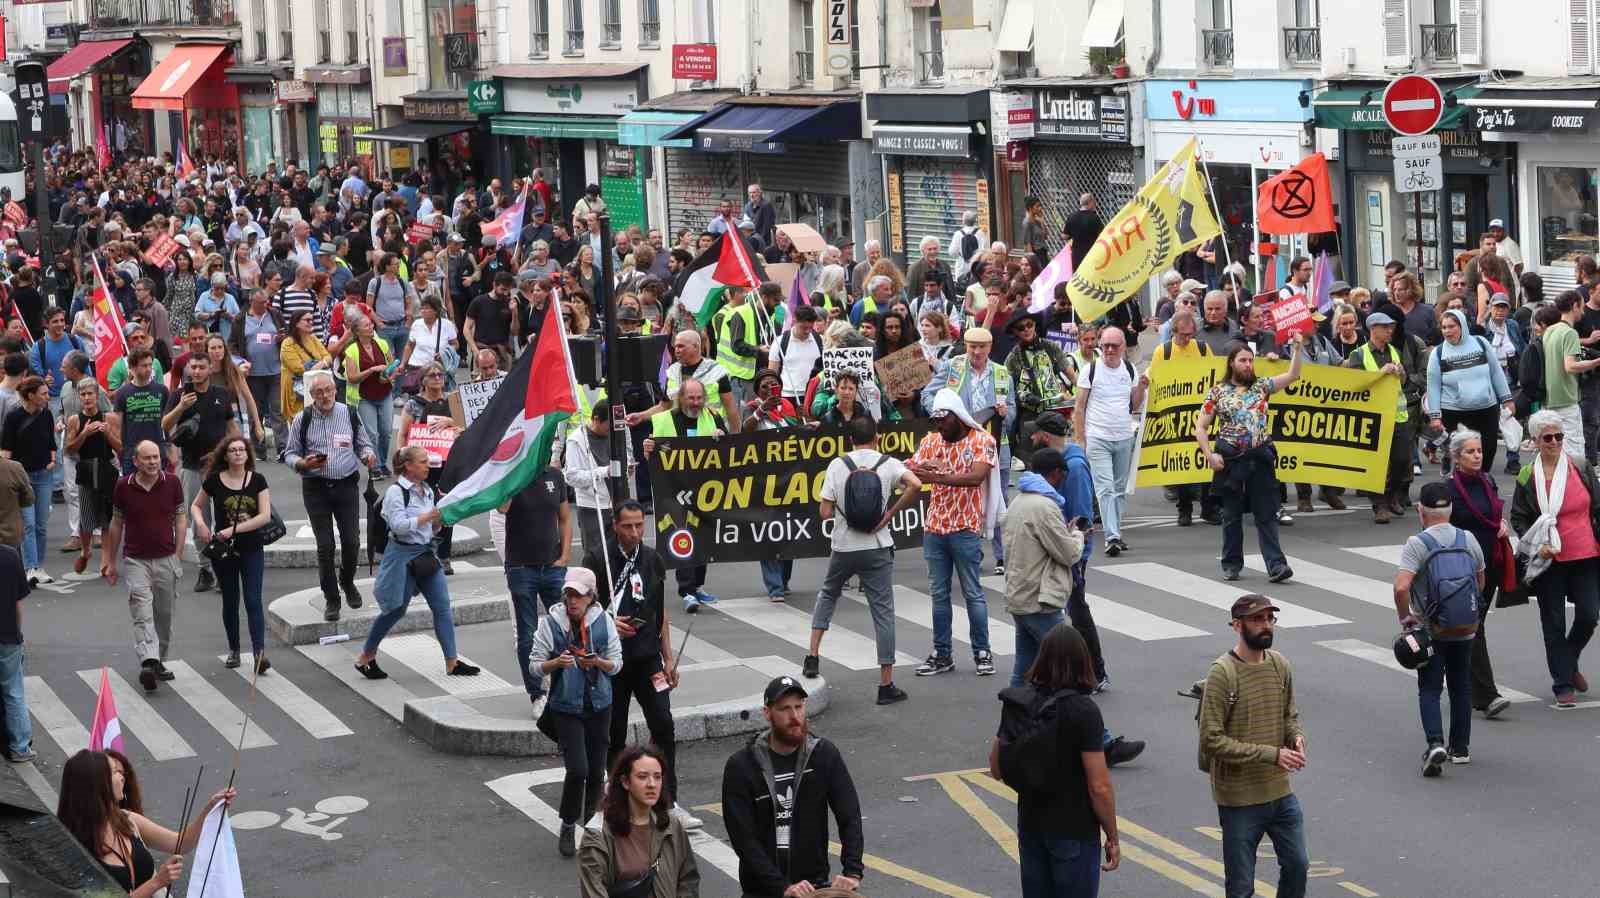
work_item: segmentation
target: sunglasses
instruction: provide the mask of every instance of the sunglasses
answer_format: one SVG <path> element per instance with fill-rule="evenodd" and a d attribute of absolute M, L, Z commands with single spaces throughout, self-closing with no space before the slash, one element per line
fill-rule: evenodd
<path fill-rule="evenodd" d="M 1556 432 L 1558 433 L 1550 433 L 1542 434 L 1540 437 L 1541 442 L 1550 443 L 1558 443 L 1564 441 L 1564 433 Z"/>

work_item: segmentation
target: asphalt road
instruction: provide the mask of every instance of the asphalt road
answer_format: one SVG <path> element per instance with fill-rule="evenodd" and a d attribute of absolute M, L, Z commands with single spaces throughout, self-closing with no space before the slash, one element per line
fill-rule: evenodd
<path fill-rule="evenodd" d="M 1177 529 L 1158 489 L 1134 497 L 1123 558 L 1094 557 L 1089 584 L 1113 683 L 1098 703 L 1115 732 L 1150 742 L 1144 756 L 1114 772 L 1125 862 L 1103 880 L 1103 895 L 1153 897 L 1222 894 L 1217 822 L 1206 777 L 1195 769 L 1194 704 L 1174 694 L 1232 644 L 1223 606 L 1240 592 L 1260 590 L 1287 604 L 1276 646 L 1292 660 L 1311 764 L 1293 780 L 1306 812 L 1315 895 L 1592 896 L 1593 864 L 1574 835 L 1595 819 L 1592 766 L 1600 707 L 1554 712 L 1534 609 L 1499 610 L 1488 619 L 1492 651 L 1501 686 L 1523 694 L 1501 721 L 1474 720 L 1473 763 L 1423 781 L 1414 677 L 1384 663 L 1395 626 L 1387 591 L 1399 545 L 1415 526 L 1415 516 L 1378 528 L 1365 510 L 1304 516 L 1282 534 L 1298 578 L 1270 589 L 1259 569 L 1232 585 L 1216 580 L 1217 528 Z M 123 723 L 152 816 L 172 824 L 201 763 L 203 790 L 220 789 L 233 769 L 242 710 L 250 709 L 254 725 L 238 758 L 235 818 L 247 891 L 254 896 L 576 896 L 575 865 L 559 858 L 548 823 L 559 794 L 559 770 L 533 759 L 465 758 L 434 753 L 379 709 L 287 646 L 271 646 L 272 678 L 304 694 L 251 697 L 247 679 L 223 668 L 219 595 L 193 593 L 191 572 L 180 597 L 172 656 L 192 668 L 143 704 L 122 704 Z M 834 703 L 813 729 L 840 744 L 862 797 L 870 865 L 865 895 L 1018 895 L 1014 803 L 981 774 L 999 708 L 995 698 L 1011 668 L 1002 593 L 987 592 L 999 676 L 976 678 L 958 626 L 957 672 L 928 680 L 898 672 L 910 701 L 884 709 L 873 704 L 874 671 L 848 669 L 823 655 Z M 101 665 L 133 684 L 136 672 L 123 593 L 89 580 L 37 591 L 25 610 L 28 686 L 43 779 L 56 784 L 64 751 L 89 724 Z M 740 739 L 690 744 L 679 750 L 682 801 L 707 820 L 700 853 L 705 896 L 737 896 L 718 807 L 722 763 Z M 698 634 L 741 656 L 804 654 L 783 637 L 719 611 Z M 755 565 L 714 568 L 708 588 L 726 598 L 762 596 Z M 791 606 L 809 613 L 823 561 L 798 563 Z M 268 599 L 316 583 L 313 570 L 269 570 Z M 283 516 L 300 518 L 298 489 L 281 468 L 267 466 Z M 896 585 L 926 593 L 928 577 L 919 552 L 898 558 Z M 919 659 L 929 651 L 929 630 L 902 619 L 898 649 Z M 872 635 L 863 605 L 845 602 L 833 632 Z M 1274 886 L 1277 872 L 1265 847 L 1257 879 Z M 51 521 L 56 544 L 65 538 L 65 511 L 57 505 Z M 59 575 L 68 557 L 51 551 L 49 569 Z"/>

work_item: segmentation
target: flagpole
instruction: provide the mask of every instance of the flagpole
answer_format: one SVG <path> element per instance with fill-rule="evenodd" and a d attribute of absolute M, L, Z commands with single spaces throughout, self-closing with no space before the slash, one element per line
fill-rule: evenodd
<path fill-rule="evenodd" d="M 240 735 L 235 752 L 233 766 L 226 788 L 232 788 L 237 774 L 242 753 L 242 747 L 250 722 L 253 711 L 253 702 L 257 692 L 257 681 L 261 673 L 261 655 L 257 651 L 252 658 L 254 672 L 252 676 Z M 204 896 L 221 831 L 226 815 L 226 809 L 219 817 L 218 831 L 208 858 L 199 898 L 204 898 Z"/>
<path fill-rule="evenodd" d="M 1229 242 L 1226 232 L 1227 223 L 1220 209 L 1220 205 L 1216 200 L 1208 163 L 1205 158 L 1198 138 L 1194 138 L 1196 146 L 1195 155 L 1199 160 L 1205 173 L 1207 192 L 1210 197 L 1215 217 L 1219 225 L 1222 248 L 1225 261 L 1224 272 L 1232 265 L 1231 256 L 1229 252 Z M 1236 301 L 1239 305 L 1243 305 L 1243 297 L 1236 296 Z M 1236 292 L 1242 285 L 1236 284 Z M 1222 281 L 1219 277 L 1219 286 Z"/>

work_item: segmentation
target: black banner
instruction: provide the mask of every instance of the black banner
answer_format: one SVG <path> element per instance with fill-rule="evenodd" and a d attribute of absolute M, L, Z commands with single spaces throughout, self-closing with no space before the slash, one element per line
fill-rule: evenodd
<path fill-rule="evenodd" d="M 833 522 L 819 519 L 817 493 L 822 488 L 829 463 L 850 449 L 848 435 L 840 428 L 800 428 L 724 436 L 658 439 L 649 463 L 657 525 L 657 550 L 670 568 L 713 563 L 824 557 L 830 554 Z M 878 450 L 905 462 L 931 428 L 926 420 L 882 425 Z M 921 544 L 926 499 L 900 513 L 890 524 L 896 548 Z"/>

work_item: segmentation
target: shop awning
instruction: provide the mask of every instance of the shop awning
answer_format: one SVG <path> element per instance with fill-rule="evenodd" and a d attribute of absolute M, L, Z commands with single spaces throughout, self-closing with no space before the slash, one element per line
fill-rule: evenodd
<path fill-rule="evenodd" d="M 691 112 L 666 112 L 650 110 L 635 110 L 623 116 L 617 123 L 618 142 L 625 145 L 687 148 L 693 145 L 690 139 L 665 140 L 664 135 L 678 127 L 696 120 L 700 116 Z"/>
<path fill-rule="evenodd" d="M 180 111 L 185 108 L 189 93 L 211 69 L 230 53 L 230 44 L 207 44 L 203 45 L 177 45 L 169 54 L 140 84 L 132 96 L 132 107 L 142 109 Z"/>
<path fill-rule="evenodd" d="M 490 133 L 506 135 L 551 138 L 597 139 L 618 140 L 618 119 L 569 116 L 542 116 L 515 114 L 502 114 L 490 117 Z"/>
<path fill-rule="evenodd" d="M 1523 83 L 1512 82 L 1503 87 L 1499 85 L 1481 90 L 1465 104 L 1471 108 L 1471 123 L 1481 132 L 1581 134 L 1593 130 L 1600 122 L 1600 87 L 1593 84 L 1569 87 L 1553 81 L 1542 79 Z"/>
<path fill-rule="evenodd" d="M 1315 95 L 1311 100 L 1317 127 L 1344 130 L 1389 130 L 1382 113 L 1383 86 L 1331 88 Z M 1440 122 L 1435 130 L 1454 130 L 1466 119 L 1469 99 L 1480 93 L 1481 89 L 1470 84 L 1458 87 L 1445 89 L 1446 103 Z"/>
<path fill-rule="evenodd" d="M 995 42 L 995 49 L 1003 52 L 1022 53 L 1029 52 L 1033 48 L 1034 16 L 1034 0 L 1011 0 L 1006 6 L 1001 27 Z"/>
<path fill-rule="evenodd" d="M 47 74 L 50 93 L 67 93 L 69 82 L 90 70 L 133 43 L 133 38 L 102 41 L 83 41 L 48 65 Z"/>
<path fill-rule="evenodd" d="M 410 144 L 422 144 L 432 139 L 472 129 L 475 125 L 459 123 L 427 122 L 404 122 L 399 124 L 366 132 L 360 135 L 361 139 Z"/>
<path fill-rule="evenodd" d="M 1083 34 L 1082 45 L 1086 47 L 1108 48 L 1117 46 L 1123 30 L 1124 6 L 1125 0 L 1095 0 Z"/>
<path fill-rule="evenodd" d="M 673 140 L 690 139 L 695 148 L 708 151 L 738 151 L 782 153 L 786 142 L 821 143 L 859 139 L 860 104 L 855 101 L 825 103 L 821 105 L 758 105 L 732 104 L 724 105 L 664 134 L 663 139 Z"/>

